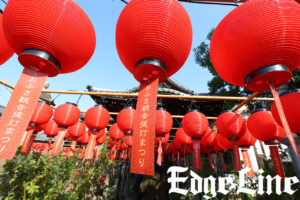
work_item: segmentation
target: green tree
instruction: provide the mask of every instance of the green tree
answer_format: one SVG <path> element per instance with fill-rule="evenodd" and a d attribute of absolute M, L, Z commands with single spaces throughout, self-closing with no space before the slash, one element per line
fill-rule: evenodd
<path fill-rule="evenodd" d="M 211 95 L 230 96 L 248 96 L 254 92 L 252 92 L 243 87 L 235 86 L 230 84 L 225 81 L 218 75 L 211 62 L 209 51 L 210 41 L 212 36 L 215 29 L 213 29 L 208 33 L 206 41 L 201 42 L 200 45 L 193 49 L 195 58 L 195 62 L 200 65 L 200 67 L 207 69 L 212 75 L 213 77 L 208 83 L 209 92 Z M 299 88 L 300 86 L 300 71 L 296 70 L 293 74 L 293 78 L 289 83 L 289 88 Z M 225 102 L 224 107 L 224 109 L 230 109 L 239 102 L 235 102 L 231 101 L 232 102 Z M 266 97 L 271 95 L 270 92 L 264 92 L 260 95 Z M 250 104 L 250 107 L 255 106 L 259 106 L 261 105 L 258 102 Z"/>

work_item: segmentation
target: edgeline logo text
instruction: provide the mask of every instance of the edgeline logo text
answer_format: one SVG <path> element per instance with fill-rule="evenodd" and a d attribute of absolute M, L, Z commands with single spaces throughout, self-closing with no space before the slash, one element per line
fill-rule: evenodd
<path fill-rule="evenodd" d="M 189 176 L 185 177 L 180 176 L 180 173 L 184 173 L 188 171 L 188 167 L 183 167 L 173 166 L 168 169 L 168 172 L 172 175 L 167 181 L 172 185 L 168 193 L 176 193 L 180 194 L 185 195 L 190 192 L 194 195 L 200 193 L 204 193 L 204 198 L 208 199 L 216 197 L 217 193 L 228 194 L 232 190 L 234 190 L 238 193 L 236 194 L 243 193 L 249 194 L 253 196 L 258 195 L 263 195 L 265 192 L 270 195 L 272 192 L 272 181 L 276 180 L 275 181 L 275 191 L 277 195 L 281 195 L 283 191 L 284 192 L 292 195 L 298 190 L 292 190 L 291 186 L 300 182 L 296 176 L 292 177 L 284 177 L 284 187 L 282 192 L 281 185 L 281 177 L 277 175 L 273 177 L 267 175 L 266 177 L 262 176 L 263 170 L 259 170 L 259 176 L 251 178 L 253 182 L 258 186 L 255 188 L 251 187 L 246 183 L 250 178 L 246 178 L 246 174 L 251 170 L 248 168 L 242 169 L 239 173 L 238 180 L 234 180 L 233 176 L 214 178 L 216 177 L 211 176 L 204 178 L 201 177 L 191 170 Z M 189 177 L 190 179 L 190 189 L 183 189 L 179 187 L 179 183 L 185 183 Z M 216 190 L 216 179 L 218 184 L 218 190 Z M 266 188 L 263 186 L 266 185 Z"/>

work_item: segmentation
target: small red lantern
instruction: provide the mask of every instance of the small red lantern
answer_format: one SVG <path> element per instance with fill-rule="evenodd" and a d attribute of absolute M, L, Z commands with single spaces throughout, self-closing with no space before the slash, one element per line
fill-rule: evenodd
<path fill-rule="evenodd" d="M 3 31 L 8 43 L 11 47 L 18 55 L 19 62 L 25 67 L 8 103 L 0 121 L 0 136 L 3 136 L 8 125 L 8 121 L 14 116 L 11 114 L 18 110 L 19 100 L 26 104 L 23 110 L 23 115 L 19 122 L 14 134 L 9 143 L 5 143 L 6 149 L 0 153 L 0 158 L 5 159 L 12 159 L 13 156 L 21 139 L 35 107 L 41 91 L 48 76 L 55 76 L 60 73 L 67 73 L 75 71 L 84 66 L 89 60 L 93 54 L 96 42 L 95 33 L 93 26 L 90 20 L 83 10 L 73 0 L 50 0 L 36 1 L 10 0 L 7 4 L 3 16 Z M 27 96 L 23 96 L 25 92 L 31 94 Z"/>
<path fill-rule="evenodd" d="M 75 124 L 79 120 L 80 116 L 80 111 L 76 104 L 67 102 L 67 103 L 61 105 L 56 108 L 54 114 L 54 120 L 57 124 L 59 128 L 61 128 L 55 141 L 54 146 L 52 153 L 56 155 L 58 155 L 64 138 L 67 132 L 67 128 Z"/>
<path fill-rule="evenodd" d="M 216 120 L 216 125 L 218 130 L 220 134 L 232 141 L 233 145 L 233 149 L 235 161 L 235 168 L 236 172 L 241 170 L 241 166 L 239 153 L 238 144 L 238 139 L 242 137 L 246 130 L 246 126 L 245 121 L 242 116 L 236 113 L 230 112 L 232 111 L 228 111 L 224 113 L 220 114 Z"/>
<path fill-rule="evenodd" d="M 147 153 L 141 158 L 139 151 L 143 149 L 138 145 L 139 141 L 139 125 L 134 129 L 133 144 L 131 166 L 131 172 L 139 174 L 154 175 L 154 139 L 155 119 L 156 99 L 158 87 L 158 83 L 161 83 L 180 69 L 185 62 L 190 52 L 192 41 L 192 29 L 191 22 L 187 13 L 182 5 L 176 0 L 132 0 L 126 6 L 120 15 L 116 29 L 116 44 L 118 53 L 121 60 L 127 69 L 134 75 L 135 79 L 141 83 L 137 105 L 136 124 L 139 124 L 144 121 L 143 116 L 147 115 L 151 117 L 146 119 L 148 124 L 147 131 L 150 133 L 145 137 L 146 143 L 145 148 Z M 140 159 L 146 162 L 142 165 L 138 164 Z M 149 108 L 143 110 L 144 105 Z"/>
<path fill-rule="evenodd" d="M 196 169 L 200 170 L 202 167 L 201 156 L 200 147 L 200 143 L 201 137 L 205 134 L 209 127 L 209 124 L 207 119 L 205 115 L 201 113 L 196 110 L 192 110 L 192 111 L 188 113 L 183 117 L 182 121 L 182 125 L 185 133 L 192 138 L 193 144 L 192 142 L 193 147 L 194 167 Z"/>
<path fill-rule="evenodd" d="M 97 141 L 98 146 L 97 147 L 94 157 L 97 158 L 100 156 L 101 148 L 102 150 L 102 145 L 106 142 L 107 138 L 107 135 L 105 133 L 101 136 L 103 137 L 98 138 Z"/>
<path fill-rule="evenodd" d="M 296 90 L 293 90 L 289 92 L 282 95 L 281 95 L 280 99 L 282 103 L 283 109 L 286 116 L 287 121 L 292 132 L 297 134 L 300 135 L 300 89 Z M 271 111 L 274 118 L 279 125 L 282 125 L 277 109 L 275 104 L 273 103 L 271 107 Z"/>
<path fill-rule="evenodd" d="M 117 116 L 117 123 L 119 128 L 123 131 L 125 135 L 132 135 L 133 131 L 133 127 L 135 120 L 136 110 L 134 109 L 130 106 L 131 107 L 127 107 L 120 111 Z"/>
<path fill-rule="evenodd" d="M 117 124 L 116 123 L 112 125 L 109 130 L 109 135 L 112 140 L 116 142 L 117 141 L 121 140 L 124 136 L 124 134 L 119 128 Z"/>
<path fill-rule="evenodd" d="M 2 10 L 0 10 L 0 46 L 1 44 L 0 53 L 0 65 L 4 64 L 13 54 L 14 53 L 7 41 L 4 35 L 3 31 L 2 22 L 3 24 L 2 20 L 3 16 L 2 15 Z"/>
<path fill-rule="evenodd" d="M 47 123 L 49 121 L 53 114 L 53 110 L 52 109 L 49 105 L 44 102 L 39 101 L 37 105 L 34 112 L 27 129 L 27 133 L 26 135 L 20 151 L 20 152 L 25 153 L 27 152 L 28 146 L 32 136 L 36 130 L 34 129 L 40 125 Z"/>
<path fill-rule="evenodd" d="M 241 148 L 241 152 L 242 154 L 245 167 L 247 167 L 251 170 L 247 173 L 248 176 L 253 177 L 254 177 L 254 173 L 250 158 L 248 151 L 248 149 L 256 143 L 257 139 L 252 135 L 248 129 L 247 127 L 245 133 L 240 139 L 238 142 L 239 147 Z"/>
<path fill-rule="evenodd" d="M 106 108 L 105 108 L 101 105 L 97 105 L 87 110 L 86 114 L 85 115 L 85 122 L 91 133 L 89 141 L 87 148 L 87 152 L 84 158 L 89 160 L 92 159 L 94 154 L 93 152 L 96 145 L 97 134 L 98 134 L 100 130 L 105 128 L 108 124 L 110 119 L 110 115 Z"/>
<path fill-rule="evenodd" d="M 113 160 L 116 156 L 117 150 L 118 145 L 116 144 L 120 141 L 121 141 L 124 136 L 124 134 L 119 128 L 117 124 L 118 123 L 116 123 L 112 125 L 109 130 L 109 135 L 111 139 L 114 143 L 112 149 L 112 158 Z"/>
<path fill-rule="evenodd" d="M 44 132 L 48 137 L 52 138 L 58 135 L 59 130 L 58 126 L 54 120 L 50 120 L 47 124 L 44 130 Z"/>
<path fill-rule="evenodd" d="M 71 139 L 75 139 L 81 136 L 85 133 L 86 129 L 86 126 L 84 122 L 82 122 L 78 121 L 78 122 L 68 128 L 68 131 L 71 137 Z"/>
<path fill-rule="evenodd" d="M 171 131 L 173 123 L 172 115 L 163 108 L 161 107 L 156 110 L 156 117 L 155 130 L 156 138 L 160 138 L 159 143 L 158 150 L 157 163 L 160 167 L 161 166 L 162 154 L 163 153 L 162 146 L 162 141 L 165 135 Z"/>
<path fill-rule="evenodd" d="M 292 0 L 279 0 L 275 1 L 255 0 L 250 0 L 235 9 L 225 17 L 215 30 L 211 40 L 210 55 L 213 64 L 217 72 L 225 81 L 238 86 L 245 86 L 252 91 L 264 91 L 270 89 L 274 97 L 276 106 L 279 113 L 280 119 L 294 150 L 300 159 L 300 154 L 297 147 L 288 124 L 277 92 L 275 88 L 287 82 L 292 76 L 291 72 L 295 70 L 300 64 L 300 37 L 298 33 L 300 30 L 300 4 Z"/>
<path fill-rule="evenodd" d="M 97 105 L 87 110 L 86 114 L 85 115 L 85 122 L 87 127 L 92 131 L 94 131 L 98 132 L 100 130 L 105 128 L 108 124 L 110 119 L 110 115 L 106 108 L 105 108 L 101 105 Z"/>
<path fill-rule="evenodd" d="M 277 124 L 272 115 L 270 111 L 266 111 L 265 109 L 261 109 L 253 112 L 253 113 L 247 120 L 247 125 L 252 135 L 258 139 L 265 142 L 266 145 L 269 145 L 270 151 L 274 166 L 276 174 L 283 178 L 285 177 L 285 176 L 278 149 L 277 145 L 279 144 L 278 140 L 282 140 L 285 136 L 285 132 L 283 128 Z"/>

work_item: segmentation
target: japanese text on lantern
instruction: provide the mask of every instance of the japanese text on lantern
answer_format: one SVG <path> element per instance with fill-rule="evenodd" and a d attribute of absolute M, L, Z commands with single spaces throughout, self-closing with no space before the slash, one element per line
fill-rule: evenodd
<path fill-rule="evenodd" d="M 144 166 L 145 160 L 146 150 L 145 148 L 147 141 L 148 127 L 148 120 L 150 108 L 149 101 L 148 97 L 150 96 L 150 91 L 149 93 L 150 87 L 149 85 L 145 87 L 146 91 L 146 92 L 143 97 L 142 108 L 142 114 L 141 112 L 142 119 L 139 125 L 139 135 L 138 133 L 139 141 L 139 148 L 140 146 L 139 153 L 140 156 L 139 161 L 139 166 L 142 167 Z"/>
<path fill-rule="evenodd" d="M 0 152 L 1 152 L 5 149 L 6 145 L 6 143 L 10 142 L 11 138 L 15 134 L 16 128 L 21 120 L 23 115 L 23 112 L 27 107 L 30 101 L 32 90 L 36 89 L 35 88 L 34 83 L 38 82 L 37 81 L 37 77 L 32 77 L 25 82 L 25 86 L 26 90 L 21 95 L 16 103 L 17 103 L 15 110 L 10 114 L 10 117 L 7 125 L 5 128 L 5 133 L 4 131 L 5 136 L 2 136 L 0 139 Z"/>

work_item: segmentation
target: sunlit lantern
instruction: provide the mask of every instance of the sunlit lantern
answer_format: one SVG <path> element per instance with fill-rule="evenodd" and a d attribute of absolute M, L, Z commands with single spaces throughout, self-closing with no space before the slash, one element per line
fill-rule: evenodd
<path fill-rule="evenodd" d="M 161 138 L 159 141 L 158 151 L 157 162 L 158 165 L 161 166 L 162 156 L 163 151 L 162 146 L 162 141 L 165 135 L 171 131 L 173 123 L 172 115 L 163 108 L 161 107 L 156 110 L 156 116 L 155 131 L 156 137 Z"/>
<path fill-rule="evenodd" d="M 232 111 L 227 111 L 218 116 L 216 120 L 216 126 L 220 134 L 225 137 L 232 141 L 235 161 L 235 170 L 240 172 L 241 166 L 239 152 L 238 145 L 238 141 L 244 134 L 246 130 L 246 126 L 245 121 L 242 116 L 236 113 L 230 112 Z"/>
<path fill-rule="evenodd" d="M 58 155 L 60 151 L 61 146 L 64 138 L 67 132 L 68 127 L 69 127 L 77 123 L 80 117 L 80 111 L 76 104 L 67 102 L 67 103 L 61 105 L 56 108 L 55 110 L 53 119 L 57 124 L 60 129 L 60 130 L 57 137 L 56 138 L 53 149 L 52 153 L 56 155 Z"/>
<path fill-rule="evenodd" d="M 13 54 L 14 53 L 7 41 L 5 37 L 3 31 L 2 22 L 3 14 L 2 16 L 2 12 L 0 9 L 0 47 L 1 45 L 0 52 L 0 65 L 4 64 Z"/>
<path fill-rule="evenodd" d="M 117 124 L 118 123 L 116 123 L 112 125 L 109 130 L 109 135 L 113 143 L 112 150 L 112 154 L 111 152 L 112 158 L 113 160 L 116 156 L 117 150 L 119 147 L 119 141 L 120 143 L 123 137 L 124 137 L 124 133 L 120 130 Z"/>
<path fill-rule="evenodd" d="M 116 44 L 118 53 L 121 60 L 125 66 L 141 84 L 137 103 L 136 124 L 134 131 L 131 164 L 131 172 L 139 174 L 154 175 L 154 141 L 155 119 L 156 99 L 158 87 L 158 83 L 162 83 L 166 79 L 178 71 L 184 64 L 190 52 L 192 41 L 192 28 L 190 18 L 182 5 L 176 0 L 132 0 L 126 6 L 121 13 L 117 23 L 116 32 Z M 142 138 L 138 133 L 141 129 L 149 132 L 146 137 Z M 149 125 L 143 129 L 140 125 L 145 120 Z M 139 145 L 141 139 L 146 141 L 146 146 L 143 147 Z M 150 116 L 146 120 L 141 117 L 146 115 Z M 150 109 L 141 109 L 146 106 Z"/>
<path fill-rule="evenodd" d="M 85 121 L 86 125 L 91 133 L 89 140 L 90 138 L 90 140 L 87 147 L 87 151 L 85 157 L 85 159 L 92 159 L 94 154 L 94 149 L 96 146 L 96 141 L 98 132 L 103 129 L 108 125 L 110 119 L 110 115 L 107 109 L 105 108 L 101 105 L 97 105 L 93 107 L 89 109 L 88 109 L 85 115 Z"/>
<path fill-rule="evenodd" d="M 205 115 L 201 113 L 196 110 L 192 110 L 192 111 L 188 113 L 183 117 L 182 122 L 182 126 L 184 131 L 188 136 L 192 138 L 193 153 L 194 163 L 194 168 L 200 170 L 198 169 L 202 169 L 202 165 L 200 147 L 200 141 L 208 129 L 209 128 L 209 124 L 207 119 Z"/>
<path fill-rule="evenodd" d="M 296 90 L 293 90 L 280 96 L 280 100 L 281 100 L 284 112 L 286 116 L 286 118 L 292 132 L 298 134 L 296 135 L 300 135 L 300 89 Z M 273 103 L 271 107 L 271 111 L 274 118 L 278 124 L 282 125 L 277 109 L 275 104 Z"/>
<path fill-rule="evenodd" d="M 248 176 L 253 177 L 254 175 L 254 173 L 252 165 L 248 151 L 249 148 L 255 144 L 256 140 L 256 138 L 252 135 L 248 129 L 247 127 L 244 135 L 239 139 L 238 144 L 241 149 L 241 151 L 245 167 L 247 167 L 251 170 L 247 173 Z"/>
<path fill-rule="evenodd" d="M 60 73 L 69 73 L 77 70 L 84 66 L 89 60 L 93 54 L 95 48 L 96 40 L 94 28 L 89 18 L 83 10 L 72 0 L 52 0 L 34 1 L 10 0 L 6 5 L 3 16 L 3 31 L 8 43 L 11 47 L 18 55 L 19 62 L 25 67 L 0 121 L 0 136 L 2 137 L 9 126 L 9 121 L 13 119 L 12 113 L 17 110 L 16 106 L 26 103 L 26 107 L 22 111 L 23 115 L 16 130 L 11 136 L 10 142 L 5 144 L 1 141 L 1 146 L 5 145 L 5 149 L 0 153 L 0 159 L 11 159 L 13 156 L 27 126 L 44 84 L 48 76 L 52 77 Z M 26 95 L 29 91 L 30 95 Z"/>
<path fill-rule="evenodd" d="M 38 126 L 46 123 L 49 121 L 53 114 L 53 110 L 47 103 L 43 102 L 38 102 L 38 103 L 35 108 L 34 112 L 31 118 L 28 126 L 26 135 L 20 151 L 20 152 L 25 153 L 27 152 L 27 148 L 29 144 L 31 139 L 34 132 L 36 133 L 35 130 Z M 22 117 L 20 113 L 18 113 L 20 118 Z"/>
<path fill-rule="evenodd" d="M 265 109 L 261 109 L 253 112 L 247 120 L 247 126 L 252 135 L 258 139 L 258 140 L 263 141 L 267 145 L 269 145 L 270 151 L 271 156 L 273 161 L 275 172 L 278 175 L 283 178 L 285 177 L 285 176 L 278 149 L 277 145 L 280 144 L 278 140 L 282 140 L 285 136 L 285 132 L 283 128 L 277 124 L 272 115 L 270 111 L 266 111 Z"/>
<path fill-rule="evenodd" d="M 119 128 L 123 131 L 125 135 L 132 135 L 133 131 L 133 127 L 135 120 L 136 110 L 134 109 L 130 106 L 131 107 L 127 107 L 120 111 L 117 116 L 117 123 Z"/>
<path fill-rule="evenodd" d="M 84 122 L 78 121 L 78 122 L 68 128 L 68 132 L 70 136 L 71 141 L 72 139 L 71 146 L 71 151 L 74 152 L 76 147 L 77 141 L 78 138 L 84 134 L 86 130 L 86 126 Z"/>
<path fill-rule="evenodd" d="M 225 17 L 217 27 L 211 39 L 210 56 L 213 64 L 218 74 L 226 81 L 234 85 L 243 86 L 252 91 L 264 91 L 270 89 L 275 99 L 275 103 L 279 113 L 280 119 L 290 141 L 299 158 L 299 153 L 295 142 L 286 120 L 278 94 L 275 88 L 287 82 L 291 77 L 291 72 L 295 70 L 300 64 L 300 36 L 298 33 L 300 30 L 300 4 L 293 0 L 250 0 L 236 8 Z"/>

